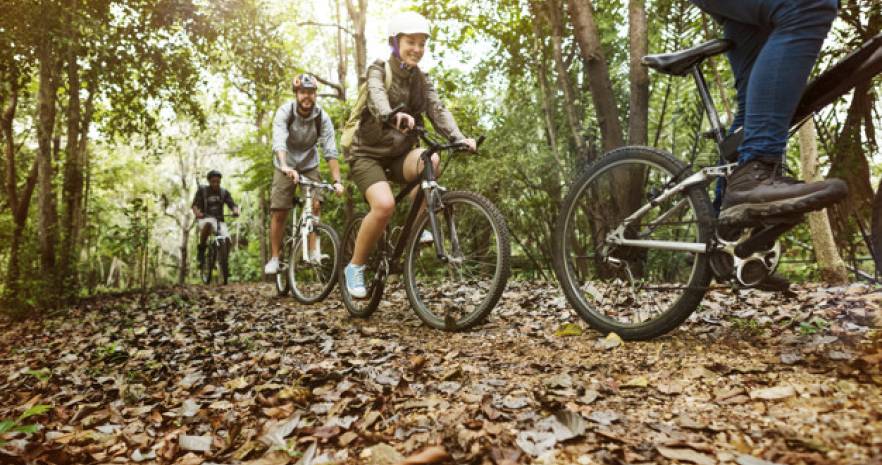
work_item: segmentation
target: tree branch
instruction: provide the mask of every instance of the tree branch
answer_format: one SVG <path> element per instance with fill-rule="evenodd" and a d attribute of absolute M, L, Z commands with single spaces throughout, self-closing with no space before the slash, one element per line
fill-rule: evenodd
<path fill-rule="evenodd" d="M 312 21 L 304 21 L 296 24 L 299 26 L 309 26 L 326 27 L 337 28 L 349 34 L 354 37 L 355 33 L 350 29 L 340 24 L 334 23 L 324 23 Z"/>

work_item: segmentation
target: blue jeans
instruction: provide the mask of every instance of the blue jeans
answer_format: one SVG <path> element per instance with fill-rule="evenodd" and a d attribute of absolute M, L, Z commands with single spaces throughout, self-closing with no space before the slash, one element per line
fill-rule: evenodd
<path fill-rule="evenodd" d="M 733 71 L 737 93 L 738 110 L 731 129 L 743 127 L 744 139 L 739 148 L 739 165 L 757 158 L 776 163 L 781 161 L 786 147 L 791 120 L 824 40 L 837 13 L 838 0 L 691 0 L 700 8 L 723 22 L 725 38 L 733 41 L 735 46 L 727 55 Z"/>

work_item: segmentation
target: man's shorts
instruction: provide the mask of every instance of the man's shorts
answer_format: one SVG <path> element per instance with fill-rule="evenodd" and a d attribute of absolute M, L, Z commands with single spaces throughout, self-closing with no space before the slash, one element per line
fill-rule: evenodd
<path fill-rule="evenodd" d="M 274 169 L 274 173 L 271 190 L 270 210 L 289 210 L 293 208 L 295 195 L 297 184 L 278 169 Z M 307 171 L 298 171 L 299 176 L 304 177 L 312 181 L 318 182 L 321 180 L 318 168 L 317 167 Z M 314 198 L 320 198 L 318 195 Z"/>
<path fill-rule="evenodd" d="M 403 155 L 399 157 L 378 159 L 367 157 L 352 157 L 349 162 L 350 166 L 349 175 L 350 179 L 354 182 L 363 196 L 369 187 L 377 182 L 390 181 L 401 184 L 407 183 L 404 176 L 404 163 L 407 155 Z"/>
<path fill-rule="evenodd" d="M 198 220 L 198 227 L 200 231 L 203 230 L 206 224 L 211 224 L 212 230 L 216 232 L 218 236 L 225 237 L 229 237 L 229 232 L 226 223 L 219 221 L 215 218 L 211 217 L 205 217 Z"/>

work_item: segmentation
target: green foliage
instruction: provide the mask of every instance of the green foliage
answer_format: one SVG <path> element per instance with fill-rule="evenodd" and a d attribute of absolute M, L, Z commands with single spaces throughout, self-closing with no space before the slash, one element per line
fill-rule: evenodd
<path fill-rule="evenodd" d="M 819 317 L 814 317 L 806 322 L 801 322 L 799 325 L 799 331 L 801 335 L 812 335 L 825 330 L 829 327 L 829 322 Z"/>
<path fill-rule="evenodd" d="M 16 419 L 10 419 L 0 420 L 0 447 L 4 447 L 7 443 L 4 439 L 5 436 L 10 434 L 21 433 L 29 435 L 37 432 L 39 429 L 39 424 L 23 424 L 24 420 L 36 416 L 42 415 L 51 409 L 51 405 L 42 404 L 38 404 L 29 408 Z"/>

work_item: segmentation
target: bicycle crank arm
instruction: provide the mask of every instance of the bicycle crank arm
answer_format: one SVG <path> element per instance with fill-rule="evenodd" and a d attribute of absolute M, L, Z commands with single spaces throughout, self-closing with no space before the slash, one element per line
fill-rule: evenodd
<path fill-rule="evenodd" d="M 754 230 L 748 238 L 734 248 L 734 253 L 741 258 L 746 258 L 757 252 L 770 250 L 774 245 L 779 236 L 787 232 L 802 221 L 802 216 L 794 220 L 789 218 L 776 224 L 768 224 Z"/>

